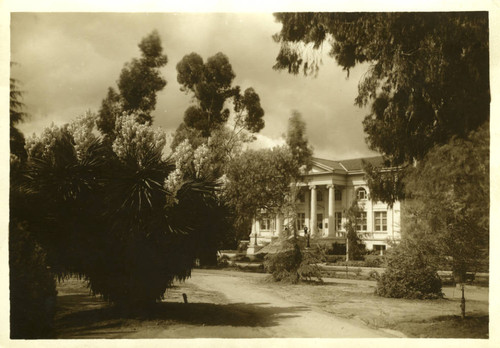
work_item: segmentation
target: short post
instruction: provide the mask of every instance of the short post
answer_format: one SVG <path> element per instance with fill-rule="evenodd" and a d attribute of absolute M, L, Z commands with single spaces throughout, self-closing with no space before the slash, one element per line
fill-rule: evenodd
<path fill-rule="evenodd" d="M 186 304 L 188 303 L 187 296 L 184 292 L 182 295 L 185 305 Z"/>
<path fill-rule="evenodd" d="M 460 308 L 461 308 L 462 319 L 465 319 L 465 297 L 464 295 L 465 285 L 463 281 L 461 284 L 461 287 L 462 295 Z"/>

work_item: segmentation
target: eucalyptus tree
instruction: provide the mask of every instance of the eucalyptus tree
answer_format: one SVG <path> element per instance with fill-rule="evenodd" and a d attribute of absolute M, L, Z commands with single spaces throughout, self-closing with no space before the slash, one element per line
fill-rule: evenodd
<path fill-rule="evenodd" d="M 317 73 L 321 67 L 319 57 L 309 52 L 322 48 L 325 43 L 329 43 L 331 47 L 329 54 L 349 75 L 349 70 L 358 65 L 366 66 L 366 71 L 359 83 L 355 104 L 361 107 L 370 105 L 370 112 L 362 123 L 371 149 L 381 152 L 393 167 L 413 164 L 414 160 L 421 161 L 434 145 L 446 144 L 453 136 L 464 138 L 490 118 L 489 49 L 488 14 L 483 12 L 425 13 L 391 13 L 276 13 L 275 18 L 283 25 L 281 31 L 273 37 L 281 46 L 274 69 L 286 69 L 291 73 Z M 380 196 L 385 201 L 392 202 L 404 193 L 402 185 L 391 185 L 388 181 L 386 189 L 397 190 L 394 194 Z M 375 181 L 395 179 L 376 172 Z M 400 178 L 405 174 L 399 171 Z"/>
<path fill-rule="evenodd" d="M 152 122 L 153 118 L 151 113 L 155 109 L 157 100 L 157 93 L 163 89 L 167 83 L 160 71 L 168 62 L 168 58 L 163 52 L 161 41 L 158 33 L 156 30 L 141 40 L 138 46 L 141 52 L 141 56 L 139 59 L 135 58 L 124 66 L 117 81 L 118 91 L 111 87 L 108 89 L 107 96 L 103 100 L 98 114 L 97 125 L 98 129 L 113 140 L 115 135 L 115 123 L 117 118 L 121 117 L 123 113 L 132 113 L 137 116 L 137 121 L 141 123 Z"/>

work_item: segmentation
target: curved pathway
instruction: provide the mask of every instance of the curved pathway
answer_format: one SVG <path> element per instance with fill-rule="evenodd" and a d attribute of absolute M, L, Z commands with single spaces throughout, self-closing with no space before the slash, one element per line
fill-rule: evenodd
<path fill-rule="evenodd" d="M 258 277 L 263 275 L 235 272 L 204 270 L 194 270 L 191 279 L 187 281 L 188 285 L 210 293 L 216 292 L 223 300 L 219 300 L 221 307 L 219 308 L 222 316 L 229 314 L 227 321 L 220 322 L 215 325 L 205 325 L 202 331 L 197 333 L 195 337 L 260 337 L 293 338 L 357 338 L 396 337 L 390 333 L 372 329 L 356 321 L 336 317 L 319 309 L 289 301 L 267 289 L 260 287 L 255 282 L 249 281 L 247 277 Z M 176 330 L 177 335 L 182 336 L 190 331 L 194 335 L 193 328 L 185 328 L 186 332 Z M 166 332 L 158 332 L 158 337 L 165 337 Z"/>

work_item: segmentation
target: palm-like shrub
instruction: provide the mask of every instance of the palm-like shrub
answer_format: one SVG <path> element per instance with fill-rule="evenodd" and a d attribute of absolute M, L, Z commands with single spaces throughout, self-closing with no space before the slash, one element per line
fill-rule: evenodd
<path fill-rule="evenodd" d="M 93 293 L 102 295 L 106 300 L 132 308 L 142 308 L 162 298 L 167 287 L 171 285 L 174 279 L 184 279 L 189 276 L 195 259 L 204 247 L 198 241 L 203 233 L 199 216 L 207 215 L 201 213 L 210 209 L 214 198 L 214 184 L 203 178 L 179 181 L 177 192 L 169 192 L 165 185 L 166 178 L 176 168 L 171 160 L 162 158 L 163 141 L 151 132 L 148 125 L 138 125 L 132 122 L 123 126 L 123 131 L 129 138 L 118 136 L 112 148 L 97 139 L 82 145 L 69 128 L 54 129 L 46 134 L 47 141 L 32 142 L 29 152 L 28 169 L 25 176 L 24 189 L 29 197 L 32 222 L 32 228 L 47 251 L 48 262 L 60 276 L 77 273 L 85 276 Z M 175 204 L 168 199 L 175 194 Z"/>

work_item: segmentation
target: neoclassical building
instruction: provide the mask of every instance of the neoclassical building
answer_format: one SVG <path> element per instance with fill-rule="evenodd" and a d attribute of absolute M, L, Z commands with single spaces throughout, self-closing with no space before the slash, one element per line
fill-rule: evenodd
<path fill-rule="evenodd" d="M 352 204 L 356 197 L 361 211 L 358 220 L 357 230 L 368 250 L 386 250 L 389 240 L 398 240 L 400 236 L 400 214 L 401 204 L 397 201 L 391 209 L 386 203 L 371 201 L 369 189 L 365 180 L 362 161 L 368 162 L 375 166 L 382 166 L 383 162 L 382 157 L 378 157 L 362 158 L 338 161 L 314 158 L 312 168 L 303 178 L 300 189 L 297 207 L 299 234 L 304 236 L 304 226 L 308 229 L 312 237 L 318 237 L 321 243 L 330 244 L 336 243 L 344 244 L 346 240 L 346 232 L 344 226 L 346 219 L 346 212 Z M 268 217 L 255 220 L 252 226 L 248 254 L 254 253 L 280 235 L 286 223 L 280 215 L 269 215 Z"/>

